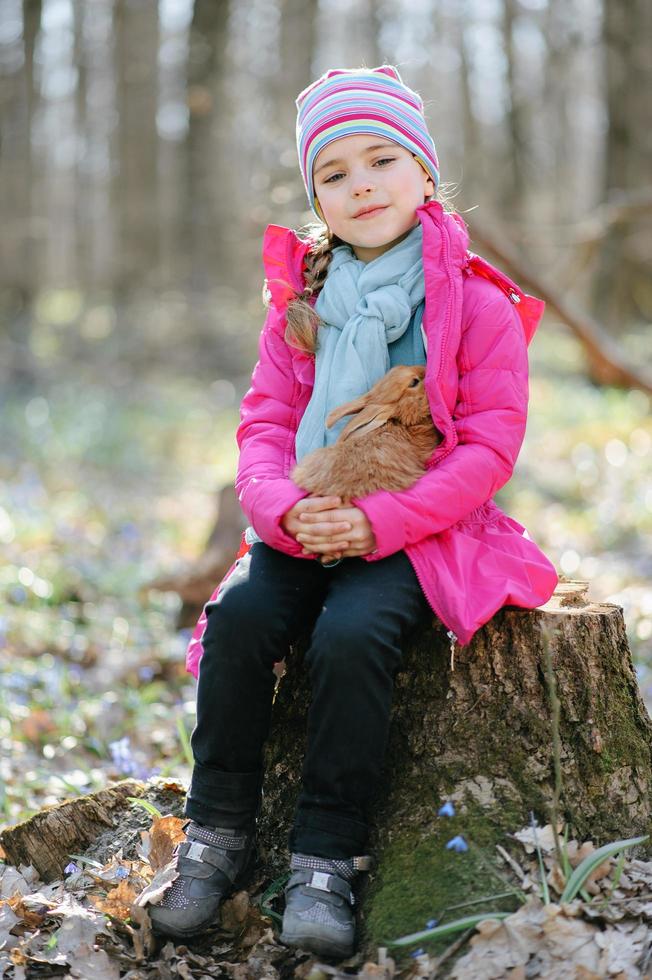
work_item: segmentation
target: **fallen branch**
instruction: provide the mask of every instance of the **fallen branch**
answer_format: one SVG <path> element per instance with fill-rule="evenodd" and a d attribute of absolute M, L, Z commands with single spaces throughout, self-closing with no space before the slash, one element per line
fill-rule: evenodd
<path fill-rule="evenodd" d="M 98 792 L 43 809 L 24 822 L 6 828 L 0 835 L 0 840 L 8 862 L 17 866 L 22 864 L 34 867 L 46 883 L 62 876 L 64 867 L 70 859 L 70 853 L 83 850 L 105 830 L 116 826 L 124 809 L 129 806 L 127 797 L 143 795 L 143 784 L 134 780 L 124 780 Z"/>

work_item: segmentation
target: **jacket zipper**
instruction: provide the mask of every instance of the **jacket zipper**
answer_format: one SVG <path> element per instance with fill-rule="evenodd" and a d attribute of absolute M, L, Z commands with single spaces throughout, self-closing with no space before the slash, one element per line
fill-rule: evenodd
<path fill-rule="evenodd" d="M 504 279 L 498 274 L 489 275 L 481 266 L 477 269 L 473 269 L 472 262 L 473 258 L 480 258 L 474 253 L 468 253 L 469 259 L 466 268 L 469 275 L 478 274 L 492 282 L 508 297 L 513 304 L 518 305 L 521 301 L 521 297 L 518 292 L 506 283 Z"/>
<path fill-rule="evenodd" d="M 512 289 L 499 279 L 493 277 L 488 280 L 494 282 L 509 299 L 515 306 L 521 302 L 520 296 Z"/>
<path fill-rule="evenodd" d="M 443 357 L 445 344 L 447 340 L 450 328 L 450 320 L 451 316 L 452 300 L 449 298 L 446 314 L 445 324 L 440 343 L 440 362 L 438 368 L 437 375 L 435 380 L 439 389 L 439 384 L 443 368 Z M 452 277 L 450 271 L 449 251 L 450 247 L 450 242 L 447 234 L 442 226 L 442 234 L 444 238 L 444 247 L 443 251 L 445 268 L 447 276 L 452 288 Z M 440 455 L 436 461 L 438 463 L 445 459 L 455 447 L 455 443 L 452 443 L 445 452 Z M 451 431 L 455 430 L 451 414 L 447 411 L 447 416 Z M 441 402 L 445 405 L 443 397 Z"/>
<path fill-rule="evenodd" d="M 446 629 L 447 625 L 439 609 L 435 607 L 439 604 L 433 604 L 429 591 L 425 587 L 418 564 L 418 563 L 409 551 L 408 555 L 418 581 L 424 595 L 428 597 L 428 601 L 436 616 Z M 451 658 L 450 662 L 451 670 L 454 670 L 454 656 L 458 639 L 453 630 L 447 628 L 446 633 L 449 643 Z"/>
<path fill-rule="evenodd" d="M 452 306 L 452 300 L 449 300 L 447 308 L 444 328 L 440 344 L 440 362 L 435 380 L 438 387 L 443 367 L 443 357 L 444 349 L 450 328 L 450 322 Z M 446 626 L 444 619 L 430 597 L 430 591 L 426 588 L 415 555 L 411 560 L 416 576 L 424 595 L 428 596 L 432 608 L 442 624 Z M 452 284 L 452 277 L 450 271 L 449 251 L 450 243 L 447 235 L 442 227 L 445 243 L 443 252 L 446 272 L 450 283 Z M 451 670 L 454 670 L 454 661 L 455 645 L 458 639 L 454 631 L 447 629 L 447 635 L 450 644 L 451 660 Z M 449 455 L 455 446 L 453 443 L 438 459 L 438 463 Z M 447 416 L 451 430 L 455 429 L 452 418 L 447 410 Z M 445 403 L 442 397 L 443 405 Z"/>

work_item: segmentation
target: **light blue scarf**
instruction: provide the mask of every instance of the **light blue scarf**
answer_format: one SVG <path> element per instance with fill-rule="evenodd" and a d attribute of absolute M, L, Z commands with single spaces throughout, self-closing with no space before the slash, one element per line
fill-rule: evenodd
<path fill-rule="evenodd" d="M 367 392 L 390 368 L 388 344 L 405 334 L 415 307 L 425 298 L 425 288 L 422 259 L 422 227 L 420 221 L 401 242 L 368 263 L 357 259 L 349 245 L 334 247 L 326 279 L 314 306 L 322 322 L 319 328 L 315 367 L 315 382 L 311 397 L 296 434 L 297 462 L 313 450 L 333 443 L 349 420 L 345 418 L 330 429 L 326 429 L 326 418 L 332 409 Z"/>

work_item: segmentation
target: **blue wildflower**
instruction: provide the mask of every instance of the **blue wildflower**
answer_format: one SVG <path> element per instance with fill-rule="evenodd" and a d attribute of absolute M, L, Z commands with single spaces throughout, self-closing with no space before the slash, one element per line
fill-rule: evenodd
<path fill-rule="evenodd" d="M 419 956 L 424 955 L 425 950 L 424 952 L 423 948 L 418 948 L 410 953 L 411 958 L 415 958 Z"/>
<path fill-rule="evenodd" d="M 118 530 L 118 534 L 126 540 L 136 540 L 141 537 L 141 532 L 138 526 L 132 522 L 125 522 Z"/>
<path fill-rule="evenodd" d="M 118 879 L 125 879 L 129 877 L 129 870 L 124 867 L 120 866 L 115 869 L 114 877 Z"/>
<path fill-rule="evenodd" d="M 130 745 L 130 741 L 128 737 L 123 738 L 109 743 L 109 747 L 114 766 L 122 773 L 126 775 L 137 776 L 138 768 L 138 764 L 134 758 Z"/>
<path fill-rule="evenodd" d="M 429 919 L 426 923 L 426 928 L 430 929 L 435 928 L 438 924 L 438 920 L 433 918 L 434 919 Z"/>
<path fill-rule="evenodd" d="M 438 816 L 447 817 L 451 817 L 455 816 L 455 809 L 453 805 L 449 800 L 440 807 L 438 812 Z"/>
<path fill-rule="evenodd" d="M 64 869 L 64 874 L 70 874 L 79 873 L 80 869 L 75 862 L 70 862 Z"/>
<path fill-rule="evenodd" d="M 453 850 L 459 853 L 462 853 L 468 851 L 468 844 L 460 834 L 449 840 L 446 845 L 446 849 Z"/>

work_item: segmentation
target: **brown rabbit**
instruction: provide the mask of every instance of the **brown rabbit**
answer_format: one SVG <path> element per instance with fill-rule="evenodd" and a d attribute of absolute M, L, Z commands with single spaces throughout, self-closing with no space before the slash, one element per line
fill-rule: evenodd
<path fill-rule="evenodd" d="M 355 416 L 344 428 L 333 446 L 321 448 L 310 453 L 289 474 L 297 485 L 316 495 L 339 495 L 345 500 L 365 496 L 379 489 L 398 490 L 409 488 L 425 471 L 425 463 L 442 438 L 432 421 L 424 383 L 425 370 L 423 366 L 401 366 L 393 368 L 365 394 L 333 410 L 325 422 L 329 428 L 346 415 Z"/>

